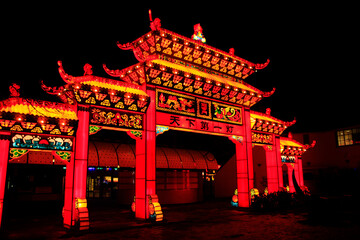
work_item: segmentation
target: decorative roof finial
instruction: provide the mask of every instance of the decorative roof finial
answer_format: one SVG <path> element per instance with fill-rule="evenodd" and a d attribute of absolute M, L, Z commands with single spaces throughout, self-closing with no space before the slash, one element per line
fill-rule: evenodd
<path fill-rule="evenodd" d="M 195 40 L 203 42 L 201 43 L 206 43 L 206 40 L 202 33 L 203 30 L 201 26 L 200 27 L 200 23 L 199 23 L 195 25 L 194 26 L 194 34 L 192 35 L 192 39 Z"/>
<path fill-rule="evenodd" d="M 234 48 L 230 48 L 229 50 L 229 54 L 232 55 L 234 55 L 235 49 Z"/>
<path fill-rule="evenodd" d="M 92 69 L 92 65 L 91 65 L 88 63 L 86 63 L 83 68 L 84 70 L 84 76 L 88 75 L 92 75 L 93 73 Z"/>
<path fill-rule="evenodd" d="M 155 19 L 153 22 L 151 9 L 149 9 L 149 13 L 150 27 L 152 31 L 160 30 L 161 26 L 161 22 L 159 18 L 155 18 Z"/>
<path fill-rule="evenodd" d="M 288 138 L 293 139 L 293 136 L 291 132 L 288 133 Z"/>
<path fill-rule="evenodd" d="M 149 11 L 149 18 L 150 22 L 154 21 L 152 19 L 152 13 L 150 8 Z"/>
<path fill-rule="evenodd" d="M 9 87 L 10 95 L 10 97 L 19 97 L 20 95 L 20 86 L 15 83 L 11 83 L 13 84 Z"/>
<path fill-rule="evenodd" d="M 161 22 L 159 18 L 155 18 L 155 20 L 150 23 L 150 26 L 151 30 L 156 31 L 156 30 L 160 30 L 161 26 Z"/>
<path fill-rule="evenodd" d="M 266 108 L 266 115 L 271 115 L 271 108 Z"/>

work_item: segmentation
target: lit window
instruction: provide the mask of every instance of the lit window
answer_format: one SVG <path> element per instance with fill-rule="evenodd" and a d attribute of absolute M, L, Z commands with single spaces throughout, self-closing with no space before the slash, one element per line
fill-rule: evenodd
<path fill-rule="evenodd" d="M 356 144 L 360 144 L 360 129 L 347 129 L 345 130 L 337 131 L 337 142 L 338 146 L 347 146 Z"/>
<path fill-rule="evenodd" d="M 344 132 L 342 131 L 337 131 L 337 142 L 338 146 L 344 146 L 345 144 L 344 136 Z"/>

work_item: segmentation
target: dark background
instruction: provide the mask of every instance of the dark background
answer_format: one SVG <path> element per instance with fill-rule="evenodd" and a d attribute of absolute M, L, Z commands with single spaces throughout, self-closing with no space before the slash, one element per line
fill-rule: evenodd
<path fill-rule="evenodd" d="M 64 84 L 57 71 L 57 61 L 62 60 L 66 72 L 75 76 L 83 74 L 83 64 L 91 63 L 95 75 L 107 76 L 102 67 L 103 62 L 111 69 L 122 69 L 137 62 L 131 51 L 120 50 L 116 45 L 117 41 L 124 43 L 130 42 L 150 31 L 148 9 L 152 9 L 153 18 L 160 17 L 162 27 L 189 37 L 193 34 L 193 25 L 201 23 L 207 44 L 226 51 L 230 48 L 235 48 L 235 55 L 256 63 L 262 63 L 270 59 L 269 66 L 246 79 L 248 83 L 264 91 L 270 91 L 273 87 L 277 88 L 275 94 L 255 105 L 252 109 L 264 112 L 267 107 L 272 108 L 272 115 L 286 121 L 291 121 L 295 116 L 298 122 L 290 130 L 294 132 L 327 130 L 359 124 L 358 113 L 359 94 L 357 69 L 359 65 L 359 34 L 355 12 L 356 6 L 335 3 L 318 4 L 295 1 L 288 3 L 251 3 L 239 1 L 235 3 L 221 1 L 212 3 L 208 1 L 203 4 L 180 1 L 144 4 L 140 1 L 132 1 L 126 4 L 101 2 L 97 4 L 89 3 L 80 5 L 77 1 L 71 5 L 61 2 L 37 5 L 29 2 L 25 5 L 18 3 L 3 6 L 1 18 L 2 44 L 1 99 L 8 98 L 8 86 L 13 82 L 20 84 L 22 96 L 39 99 L 56 100 L 53 96 L 49 96 L 40 89 L 39 81 L 43 80 L 49 86 L 59 86 Z"/>

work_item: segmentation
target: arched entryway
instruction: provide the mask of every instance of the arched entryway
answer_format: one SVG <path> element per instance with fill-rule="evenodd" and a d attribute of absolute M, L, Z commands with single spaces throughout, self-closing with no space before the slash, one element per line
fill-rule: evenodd
<path fill-rule="evenodd" d="M 282 167 L 282 171 L 283 183 L 283 187 L 285 187 L 289 186 L 289 179 L 288 168 L 286 164 L 283 164 Z"/>
<path fill-rule="evenodd" d="M 268 185 L 267 180 L 267 171 L 266 158 L 266 154 L 265 150 L 263 146 L 254 146 L 253 148 L 254 178 L 254 187 L 256 188 L 262 193 L 264 192 Z"/>

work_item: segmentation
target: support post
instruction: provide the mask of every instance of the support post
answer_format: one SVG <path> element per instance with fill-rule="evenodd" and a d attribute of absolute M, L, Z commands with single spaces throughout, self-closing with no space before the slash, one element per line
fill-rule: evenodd
<path fill-rule="evenodd" d="M 242 142 L 231 140 L 235 143 L 236 151 L 236 175 L 238 198 L 238 207 L 250 207 L 250 196 L 249 191 L 253 186 L 253 170 L 252 147 L 251 128 L 250 117 L 250 113 L 249 109 L 245 109 L 244 114 L 244 126 L 245 132 L 244 141 Z"/>
<path fill-rule="evenodd" d="M 9 143 L 10 145 L 9 135 L 0 135 L 0 226 L 1 228 L 3 208 L 4 198 L 4 197 L 6 182 L 7 167 L 9 154 Z"/>
<path fill-rule="evenodd" d="M 147 90 L 147 94 L 149 95 L 150 99 L 150 103 L 148 108 L 147 113 L 144 117 L 144 130 L 141 139 L 136 140 L 136 158 L 135 181 L 135 218 L 145 219 L 149 218 L 149 196 L 156 194 L 156 167 L 155 163 L 156 139 L 156 132 L 155 109 L 155 90 Z"/>
<path fill-rule="evenodd" d="M 296 155 L 295 157 L 294 169 L 295 173 L 295 178 L 299 186 L 301 186 L 300 182 L 299 167 L 298 158 Z"/>
<path fill-rule="evenodd" d="M 298 167 L 299 177 L 299 183 L 300 187 L 303 187 L 304 186 L 303 171 L 302 158 L 303 157 L 299 156 L 297 158 Z"/>
<path fill-rule="evenodd" d="M 237 171 L 236 175 L 238 194 L 238 206 L 241 207 L 249 207 L 250 201 L 249 194 L 249 190 L 248 169 L 248 163 L 247 154 L 246 143 L 242 144 L 240 143 L 236 143 L 236 171 Z"/>
<path fill-rule="evenodd" d="M 295 191 L 292 175 L 292 173 L 294 169 L 294 166 L 291 164 L 287 164 L 288 170 L 288 174 L 289 190 L 290 192 L 294 192 Z"/>
<path fill-rule="evenodd" d="M 72 225 L 73 227 L 75 224 L 75 210 L 73 204 L 73 196 L 74 176 L 74 151 L 71 155 L 71 159 L 70 160 L 66 165 L 65 186 L 64 198 L 63 217 L 63 223 L 64 227 L 70 229 Z M 75 149 L 75 147 L 73 144 L 73 149 Z"/>
<path fill-rule="evenodd" d="M 284 183 L 283 182 L 282 164 L 281 157 L 281 153 L 280 138 L 279 136 L 275 136 L 275 143 L 274 145 L 276 153 L 276 163 L 277 167 L 278 189 L 281 187 L 282 188 Z"/>
<path fill-rule="evenodd" d="M 266 156 L 266 160 L 267 178 L 267 182 L 268 192 L 271 193 L 278 191 L 278 185 L 279 187 L 278 179 L 278 175 L 277 156 L 276 151 L 274 146 L 265 146 Z"/>
<path fill-rule="evenodd" d="M 247 162 L 248 170 L 248 176 L 249 186 L 249 190 L 253 188 L 254 188 L 254 179 L 253 160 L 253 155 L 252 150 L 253 152 L 252 139 L 251 127 L 250 114 L 250 109 L 245 109 L 244 113 L 245 133 L 246 144 L 247 156 L 248 164 Z"/>
<path fill-rule="evenodd" d="M 87 166 L 88 154 L 89 125 L 89 107 L 78 106 L 78 117 L 79 119 L 74 148 L 75 153 L 67 167 L 66 176 L 66 187 L 64 211 L 64 226 L 67 228 L 72 228 L 78 223 L 79 230 L 85 230 L 89 228 L 89 221 L 86 197 Z"/>

